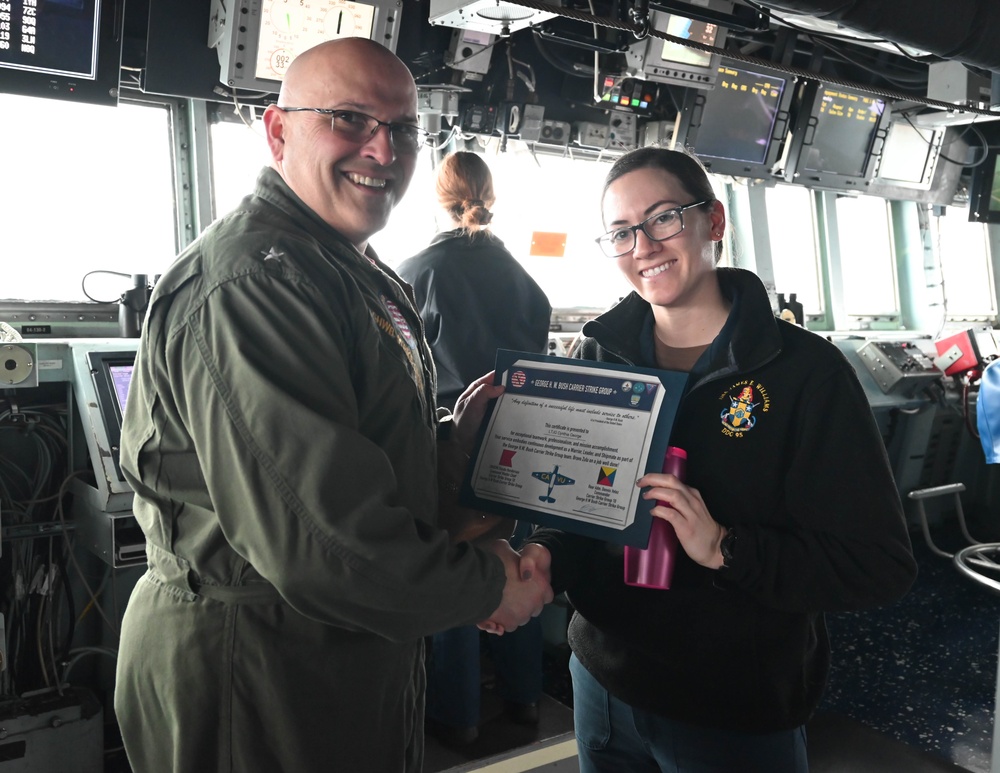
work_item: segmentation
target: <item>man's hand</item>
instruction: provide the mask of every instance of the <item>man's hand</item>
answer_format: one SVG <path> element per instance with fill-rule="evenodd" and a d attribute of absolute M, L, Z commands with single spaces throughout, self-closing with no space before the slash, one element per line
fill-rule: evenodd
<path fill-rule="evenodd" d="M 489 619 L 479 624 L 478 628 L 492 633 L 501 634 L 512 631 L 540 614 L 544 605 L 552 601 L 553 595 L 547 571 L 535 570 L 539 562 L 537 558 L 529 559 L 528 568 L 522 571 L 522 559 L 505 540 L 495 540 L 489 548 L 493 552 L 504 562 L 507 580 L 500 606 L 490 615 Z M 548 554 L 546 549 L 536 545 L 534 547 Z"/>
<path fill-rule="evenodd" d="M 495 374 L 490 372 L 475 381 L 467 387 L 456 402 L 453 414 L 454 418 L 454 426 L 452 432 L 452 440 L 458 444 L 464 453 L 470 456 L 474 448 L 476 436 L 485 414 L 489 401 L 498 397 L 504 392 L 504 387 L 491 385 Z"/>

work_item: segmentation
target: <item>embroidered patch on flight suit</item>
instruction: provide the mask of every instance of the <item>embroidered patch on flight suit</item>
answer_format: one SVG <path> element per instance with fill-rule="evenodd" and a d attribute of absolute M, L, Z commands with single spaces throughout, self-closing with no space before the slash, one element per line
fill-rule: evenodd
<path fill-rule="evenodd" d="M 392 337 L 400 347 L 405 355 L 409 364 L 412 377 L 421 395 L 424 393 L 425 385 L 423 368 L 420 360 L 417 342 L 408 323 L 396 304 L 383 294 L 379 294 L 380 299 L 387 312 L 388 318 L 384 317 L 374 310 L 370 310 L 374 321 L 381 330 Z"/>
<path fill-rule="evenodd" d="M 770 403 L 766 388 L 761 384 L 748 379 L 734 384 L 720 396 L 720 400 L 725 401 L 727 405 L 720 414 L 723 435 L 741 437 L 755 427 L 761 415 L 770 409 Z"/>

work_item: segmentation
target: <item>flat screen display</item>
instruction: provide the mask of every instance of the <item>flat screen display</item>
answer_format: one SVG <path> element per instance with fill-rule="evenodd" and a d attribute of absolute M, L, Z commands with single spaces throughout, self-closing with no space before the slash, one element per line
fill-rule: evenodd
<path fill-rule="evenodd" d="M 716 85 L 713 90 L 688 90 L 681 107 L 677 136 L 680 142 L 695 153 L 711 173 L 758 179 L 769 179 L 778 176 L 774 170 L 787 136 L 790 124 L 790 111 L 794 96 L 794 80 L 792 76 L 756 65 L 723 60 L 717 68 Z"/>
<path fill-rule="evenodd" d="M 670 35 L 710 46 L 715 46 L 719 30 L 718 25 L 706 22 L 693 20 L 680 16 L 670 15 L 668 19 L 665 32 Z M 664 41 L 660 53 L 660 61 L 667 62 L 689 64 L 706 68 L 711 62 L 711 53 L 698 50 L 669 41 Z"/>
<path fill-rule="evenodd" d="M 970 186 L 969 220 L 973 222 L 992 223 L 1000 223 L 1000 160 L 1000 156 L 996 150 L 991 150 L 983 163 L 973 168 Z"/>
<path fill-rule="evenodd" d="M 925 189 L 930 187 L 943 136 L 943 131 L 931 129 L 919 129 L 902 120 L 893 122 L 889 129 L 876 176 L 878 180 L 907 187 Z"/>
<path fill-rule="evenodd" d="M 799 166 L 800 169 L 850 176 L 862 176 L 885 108 L 885 100 L 833 86 L 822 86 L 814 115 L 816 120 L 813 141 L 804 147 Z"/>
<path fill-rule="evenodd" d="M 709 89 L 713 86 L 720 55 L 711 51 L 703 51 L 672 40 L 666 40 L 662 35 L 652 33 L 629 46 L 625 53 L 627 75 L 644 80 L 662 83 L 677 83 L 688 87 Z M 714 23 L 690 19 L 683 16 L 654 11 L 650 15 L 652 30 L 677 39 L 719 48 L 725 44 L 726 29 Z"/>
<path fill-rule="evenodd" d="M 108 368 L 120 417 L 124 415 L 125 408 L 127 401 L 128 392 L 133 372 L 134 365 L 130 364 L 110 364 Z"/>
<path fill-rule="evenodd" d="M 890 123 L 890 109 L 886 101 L 878 96 L 825 83 L 806 81 L 802 87 L 783 174 L 786 180 L 812 188 L 851 191 L 867 190 L 870 186 L 883 150 Z"/>
<path fill-rule="evenodd" d="M 35 96 L 61 98 L 99 104 L 117 104 L 121 40 L 117 32 L 116 0 L 0 0 L 0 91 Z"/>
<path fill-rule="evenodd" d="M 763 164 L 767 156 L 782 99 L 787 83 L 785 78 L 725 65 L 720 68 L 715 90 L 707 95 L 695 149 L 697 155 Z"/>
<path fill-rule="evenodd" d="M 88 363 L 94 383 L 98 407 L 118 479 L 124 481 L 120 468 L 120 449 L 122 425 L 128 393 L 133 374 L 135 357 L 135 351 L 93 351 L 87 353 Z"/>
<path fill-rule="evenodd" d="M 92 79 L 96 78 L 100 8 L 97 0 L 0 0 L 0 65 L 15 69 Z"/>

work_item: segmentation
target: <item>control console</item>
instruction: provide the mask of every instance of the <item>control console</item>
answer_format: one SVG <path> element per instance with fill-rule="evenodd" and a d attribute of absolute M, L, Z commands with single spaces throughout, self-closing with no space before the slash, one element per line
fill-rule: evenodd
<path fill-rule="evenodd" d="M 910 396 L 920 389 L 931 383 L 939 381 L 945 375 L 935 365 L 931 358 L 912 342 L 870 341 L 858 350 L 859 357 L 884 393 Z"/>

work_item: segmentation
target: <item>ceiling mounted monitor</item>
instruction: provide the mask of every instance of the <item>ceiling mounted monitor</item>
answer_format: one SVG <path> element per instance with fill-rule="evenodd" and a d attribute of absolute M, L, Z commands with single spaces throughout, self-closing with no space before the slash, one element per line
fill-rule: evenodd
<path fill-rule="evenodd" d="M 324 41 L 350 37 L 370 38 L 395 52 L 401 12 L 402 0 L 368 0 L 361 2 L 346 0 L 311 0 L 307 3 L 296 0 L 237 0 L 235 6 L 225 0 L 212 0 L 208 46 L 217 48 L 220 64 L 220 81 L 231 88 L 276 94 L 292 59 L 300 53 Z"/>
<path fill-rule="evenodd" d="M 712 173 L 757 179 L 774 179 L 774 169 L 790 126 L 790 107 L 794 96 L 793 77 L 759 66 L 725 61 L 719 66 L 716 89 L 710 90 L 689 90 L 682 105 L 678 136 L 686 147 L 690 147 Z"/>
<path fill-rule="evenodd" d="M 471 30 L 505 36 L 513 32 L 542 22 L 554 18 L 557 14 L 499 0 L 438 0 L 431 0 L 429 11 L 429 23 L 436 25 Z"/>
<path fill-rule="evenodd" d="M 996 149 L 990 149 L 984 161 L 973 168 L 970 186 L 969 221 L 975 222 L 996 224 L 1000 223 L 1000 161 L 1000 155 Z"/>
<path fill-rule="evenodd" d="M 120 74 L 122 7 L 118 0 L 51 0 L 44 2 L 21 0 L 10 2 L 0 1 L 0 92 L 107 105 L 117 105 Z"/>
<path fill-rule="evenodd" d="M 873 95 L 835 85 L 811 81 L 804 83 L 792 134 L 787 146 L 788 151 L 783 173 L 784 179 L 810 188 L 867 192 L 883 149 L 890 118 L 890 110 L 885 100 Z"/>
<path fill-rule="evenodd" d="M 901 119 L 892 121 L 880 160 L 875 179 L 885 184 L 923 190 L 929 189 L 932 184 L 936 163 L 939 157 L 945 131 L 941 129 L 921 129 Z"/>
<path fill-rule="evenodd" d="M 626 74 L 634 78 L 661 83 L 671 83 L 696 88 L 709 89 L 714 87 L 720 60 L 719 55 L 649 34 L 649 36 L 631 45 L 626 51 Z M 651 28 L 655 30 L 677 38 L 708 46 L 722 48 L 727 30 L 715 23 L 690 19 L 683 16 L 655 11 L 650 13 Z M 709 6 L 727 10 L 732 8 L 732 3 L 712 0 Z"/>

